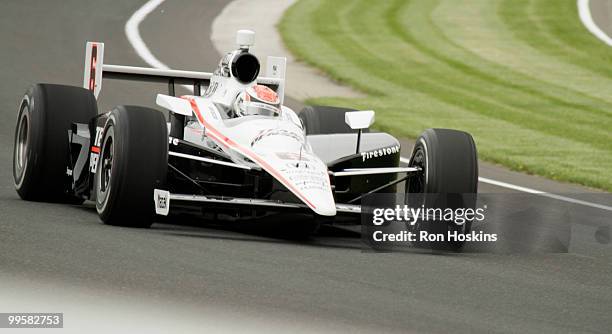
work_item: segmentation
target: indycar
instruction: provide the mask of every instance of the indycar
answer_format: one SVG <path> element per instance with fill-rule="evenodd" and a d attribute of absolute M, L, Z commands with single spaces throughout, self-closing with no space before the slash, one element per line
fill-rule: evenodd
<path fill-rule="evenodd" d="M 166 216 L 177 210 L 192 208 L 205 213 L 225 212 L 239 218 L 261 217 L 271 213 L 288 211 L 311 215 L 315 224 L 333 222 L 342 217 L 360 217 L 363 199 L 370 194 L 396 192 L 396 186 L 403 182 L 406 193 L 476 193 L 478 175 L 476 145 L 467 132 L 444 129 L 428 129 L 418 138 L 407 166 L 400 165 L 400 142 L 390 134 L 368 130 L 375 120 L 374 110 L 358 111 L 346 108 L 310 106 L 297 113 L 284 105 L 286 58 L 267 56 L 265 76 L 260 76 L 260 60 L 248 51 L 254 42 L 254 31 L 240 30 L 237 34 L 237 49 L 225 54 L 213 73 L 104 64 L 104 43 L 90 42 L 86 44 L 84 78 L 82 87 L 37 83 L 27 91 L 20 104 L 15 135 L 13 171 L 16 191 L 22 199 L 27 200 L 80 204 L 87 200 L 93 201 L 100 218 L 106 224 L 134 227 L 149 227 L 160 216 Z M 155 96 L 156 104 L 167 112 L 140 106 L 121 105 L 103 113 L 98 113 L 97 100 L 104 82 L 112 79 L 168 83 L 168 93 Z M 193 90 L 193 94 L 176 96 L 176 85 L 184 85 Z"/>

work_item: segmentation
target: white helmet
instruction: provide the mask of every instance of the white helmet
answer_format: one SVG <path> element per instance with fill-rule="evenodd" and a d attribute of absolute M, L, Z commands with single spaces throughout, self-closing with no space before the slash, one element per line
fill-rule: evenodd
<path fill-rule="evenodd" d="M 234 103 L 234 111 L 239 116 L 259 115 L 264 116 L 276 116 L 280 115 L 280 99 L 277 93 L 268 87 L 263 85 L 254 85 L 249 87 L 238 95 Z"/>

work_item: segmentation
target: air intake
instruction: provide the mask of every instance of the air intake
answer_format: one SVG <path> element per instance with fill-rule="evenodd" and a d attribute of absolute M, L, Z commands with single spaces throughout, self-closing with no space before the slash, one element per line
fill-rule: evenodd
<path fill-rule="evenodd" d="M 254 55 L 247 52 L 243 52 L 238 54 L 233 58 L 231 66 L 231 70 L 232 74 L 239 82 L 243 84 L 247 84 L 253 82 L 257 77 L 259 73 L 260 69 L 260 64 L 258 60 Z"/>

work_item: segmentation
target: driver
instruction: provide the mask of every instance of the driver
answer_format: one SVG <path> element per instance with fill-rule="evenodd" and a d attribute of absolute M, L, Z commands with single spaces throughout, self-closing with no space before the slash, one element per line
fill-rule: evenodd
<path fill-rule="evenodd" d="M 234 103 L 234 112 L 238 117 L 255 115 L 266 116 L 280 116 L 280 99 L 277 93 L 268 87 L 263 85 L 256 85 L 249 87 L 238 95 Z"/>

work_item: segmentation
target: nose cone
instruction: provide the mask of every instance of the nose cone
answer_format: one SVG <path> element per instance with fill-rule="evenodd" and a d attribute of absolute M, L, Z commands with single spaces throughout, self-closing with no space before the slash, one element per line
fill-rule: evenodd
<path fill-rule="evenodd" d="M 331 201 L 327 201 L 326 203 L 320 203 L 315 210 L 314 208 L 313 211 L 318 214 L 324 216 L 335 216 L 337 212 L 336 211 L 336 207 L 334 201 L 332 197 Z"/>
<path fill-rule="evenodd" d="M 302 189 L 301 194 L 303 196 L 302 201 L 310 207 L 313 211 L 319 215 L 326 216 L 336 216 L 336 208 L 335 201 L 332 194 L 331 189 L 327 180 L 322 180 L 319 182 L 323 183 L 323 187 L 313 187 L 309 189 Z"/>
<path fill-rule="evenodd" d="M 336 216 L 336 207 L 330 183 L 327 165 L 318 158 L 305 143 L 304 133 L 292 122 L 275 119 L 258 119 L 236 125 L 231 130 L 238 134 L 234 137 L 244 142 L 244 147 L 249 147 L 252 151 L 248 149 L 242 150 L 243 154 L 256 163 L 283 185 L 301 201 L 316 213 L 323 216 Z"/>
<path fill-rule="evenodd" d="M 286 168 L 280 168 L 275 176 L 282 183 L 305 204 L 317 214 L 325 216 L 332 216 L 336 215 L 336 207 L 330 184 L 326 166 L 319 161 L 314 161 L 315 157 L 311 157 L 309 163 L 289 163 Z"/>

